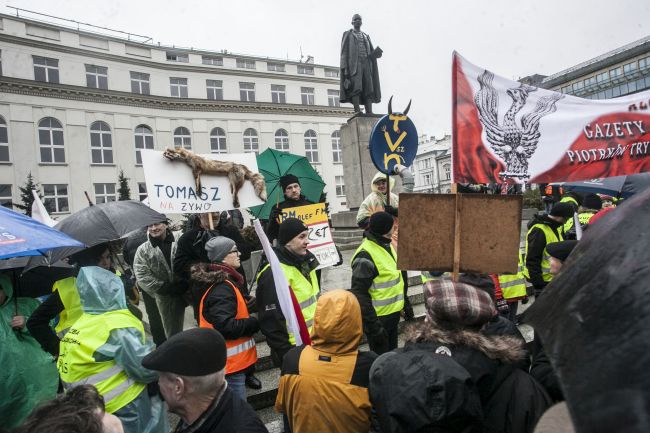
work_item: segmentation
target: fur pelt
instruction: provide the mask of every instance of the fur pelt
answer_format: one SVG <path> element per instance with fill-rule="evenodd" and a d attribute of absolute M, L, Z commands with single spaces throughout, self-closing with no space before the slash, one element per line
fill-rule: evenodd
<path fill-rule="evenodd" d="M 444 329 L 435 325 L 430 322 L 425 320 L 424 322 L 415 323 L 409 326 L 406 331 L 406 341 L 416 343 L 436 342 L 442 345 L 463 346 L 477 350 L 486 355 L 488 358 L 498 360 L 508 364 L 516 363 L 524 359 L 527 355 L 521 341 L 514 337 L 508 336 L 492 336 L 483 334 L 480 330 L 476 330 L 465 328 Z"/>
<path fill-rule="evenodd" d="M 252 183 L 256 194 L 261 200 L 266 201 L 266 187 L 264 178 L 261 174 L 253 172 L 244 165 L 228 161 L 222 161 L 206 159 L 196 154 L 181 147 L 177 148 L 168 148 L 164 151 L 163 156 L 171 161 L 182 161 L 190 167 L 195 181 L 197 195 L 201 193 L 201 174 L 216 175 L 226 175 L 229 179 L 233 201 L 233 207 L 238 208 L 240 204 L 238 198 L 238 194 L 245 181 L 248 180 Z"/>
<path fill-rule="evenodd" d="M 190 267 L 190 277 L 192 281 L 197 284 L 206 285 L 218 284 L 226 280 L 227 276 L 228 276 L 226 272 L 222 270 L 212 270 L 209 268 L 210 264 L 206 263 L 196 263 Z"/>

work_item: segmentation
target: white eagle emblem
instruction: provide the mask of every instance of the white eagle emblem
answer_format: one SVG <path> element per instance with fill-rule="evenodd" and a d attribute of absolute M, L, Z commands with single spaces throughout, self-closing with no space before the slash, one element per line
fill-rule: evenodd
<path fill-rule="evenodd" d="M 524 108 L 529 93 L 538 90 L 534 87 L 522 83 L 518 88 L 508 88 L 507 93 L 513 100 L 512 104 L 503 117 L 503 123 L 499 125 L 498 104 L 498 93 L 491 84 L 495 75 L 485 69 L 477 79 L 481 86 L 474 98 L 479 113 L 479 117 L 486 133 L 487 139 L 493 151 L 505 164 L 506 168 L 504 172 L 499 173 L 502 178 L 510 178 L 523 182 L 529 180 L 528 167 L 528 162 L 536 150 L 540 136 L 539 127 L 541 118 L 556 111 L 556 102 L 564 97 L 564 95 L 556 93 L 540 98 L 532 111 L 520 117 L 517 123 L 516 115 Z"/>

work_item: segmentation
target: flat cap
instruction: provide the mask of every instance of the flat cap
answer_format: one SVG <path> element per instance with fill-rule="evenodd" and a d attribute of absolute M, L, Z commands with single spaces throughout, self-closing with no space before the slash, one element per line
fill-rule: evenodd
<path fill-rule="evenodd" d="M 167 340 L 155 350 L 146 356 L 142 361 L 142 366 L 150 370 L 173 373 L 186 376 L 205 376 L 219 371 L 225 368 L 226 362 L 226 347 L 224 338 L 217 330 L 206 328 L 194 328 L 174 335 Z"/>
<path fill-rule="evenodd" d="M 451 324 L 459 326 L 478 326 L 488 322 L 497 314 L 496 308 L 489 294 L 485 291 L 471 285 L 444 279 L 439 279 L 426 282 L 423 289 L 425 301 L 426 313 L 429 320 L 440 325 L 445 324 Z"/>
<path fill-rule="evenodd" d="M 563 262 L 567 259 L 579 241 L 575 240 L 567 240 L 565 241 L 555 242 L 547 244 L 546 249 L 549 255 Z"/>

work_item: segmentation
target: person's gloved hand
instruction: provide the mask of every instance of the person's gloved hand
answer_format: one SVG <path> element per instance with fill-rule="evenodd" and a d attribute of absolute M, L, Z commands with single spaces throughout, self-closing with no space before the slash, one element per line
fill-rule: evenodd
<path fill-rule="evenodd" d="M 507 300 L 502 298 L 503 299 L 498 299 L 496 302 L 496 307 L 500 315 L 507 316 L 509 315 L 510 309 Z"/>
<path fill-rule="evenodd" d="M 401 177 L 402 172 L 407 169 L 407 167 L 403 165 L 399 164 L 396 164 L 393 169 L 394 173 L 400 175 Z"/>
<path fill-rule="evenodd" d="M 336 246 L 336 250 L 338 254 L 339 260 L 337 263 L 332 266 L 336 266 L 335 267 L 342 265 L 343 263 L 343 257 L 341 252 L 338 246 Z"/>
<path fill-rule="evenodd" d="M 398 209 L 390 205 L 386 205 L 384 208 L 384 211 L 388 213 L 394 217 L 398 217 Z"/>
<path fill-rule="evenodd" d="M 273 207 L 270 213 L 269 218 L 270 221 L 274 221 L 278 222 L 280 216 L 282 212 L 282 210 L 276 207 Z"/>
<path fill-rule="evenodd" d="M 529 302 L 529 298 L 530 297 L 526 296 L 522 299 L 521 298 L 521 303 L 525 305 L 526 304 Z"/>
<path fill-rule="evenodd" d="M 368 342 L 371 347 L 378 355 L 389 351 L 389 346 L 388 335 L 385 329 L 382 326 L 377 332 L 373 334 L 368 336 Z"/>
<path fill-rule="evenodd" d="M 410 304 L 408 305 L 405 304 L 403 310 L 402 309 L 402 314 L 405 320 L 405 321 L 409 322 L 415 320 L 415 317 L 413 308 Z"/>

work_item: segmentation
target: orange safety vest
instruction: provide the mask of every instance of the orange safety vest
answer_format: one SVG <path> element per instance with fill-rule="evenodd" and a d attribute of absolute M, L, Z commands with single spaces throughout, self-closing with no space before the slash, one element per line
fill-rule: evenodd
<path fill-rule="evenodd" d="M 256 363 L 257 359 L 257 353 L 254 338 L 245 336 L 234 340 L 226 340 L 227 355 L 226 368 L 226 374 L 233 374 L 241 371 Z M 250 317 L 245 301 L 238 288 L 226 279 L 225 282 L 231 286 L 235 293 L 237 298 L 237 312 L 234 319 L 244 319 Z M 202 297 L 199 307 L 199 326 L 202 328 L 209 328 L 216 329 L 213 325 L 206 320 L 203 314 L 203 309 L 204 301 L 214 286 L 211 286 Z"/>

